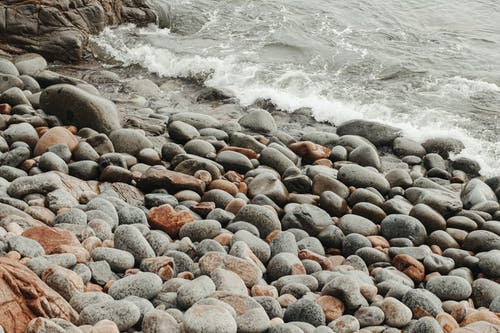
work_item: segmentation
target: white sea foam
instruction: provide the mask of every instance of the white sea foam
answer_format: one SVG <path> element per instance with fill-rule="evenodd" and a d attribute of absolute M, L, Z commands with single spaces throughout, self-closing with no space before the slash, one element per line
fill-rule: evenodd
<path fill-rule="evenodd" d="M 139 64 L 151 72 L 166 77 L 206 77 L 205 85 L 228 91 L 235 95 L 243 105 L 250 105 L 260 98 L 269 99 L 281 109 L 292 112 L 300 108 L 311 108 L 314 118 L 319 121 L 325 121 L 337 124 L 347 120 L 359 118 L 379 121 L 402 128 L 405 135 L 420 142 L 428 138 L 437 137 L 454 137 L 464 142 L 466 148 L 459 156 L 471 157 L 480 162 L 484 176 L 500 175 L 500 141 L 494 142 L 481 140 L 462 127 L 455 125 L 467 121 L 459 115 L 432 108 L 420 110 L 409 115 L 402 112 L 397 113 L 385 103 L 378 101 L 371 103 L 354 102 L 350 99 L 340 99 L 324 93 L 325 87 L 318 86 L 308 73 L 297 69 L 285 71 L 280 75 L 266 73 L 267 69 L 258 64 L 247 62 L 232 55 L 221 57 L 177 53 L 165 48 L 152 47 L 150 43 L 138 41 L 132 45 L 128 45 L 122 34 L 131 33 L 158 38 L 168 38 L 170 34 L 169 30 L 156 28 L 138 29 L 131 25 L 121 27 L 115 30 L 107 29 L 99 36 L 93 39 L 96 44 L 109 55 L 127 65 Z M 496 84 L 456 76 L 444 80 L 442 79 L 427 83 L 421 90 L 444 98 L 469 97 L 481 92 L 499 93 L 500 89 Z"/>

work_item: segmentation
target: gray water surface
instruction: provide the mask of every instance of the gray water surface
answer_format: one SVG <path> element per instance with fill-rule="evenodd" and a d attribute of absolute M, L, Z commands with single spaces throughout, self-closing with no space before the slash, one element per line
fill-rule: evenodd
<path fill-rule="evenodd" d="M 154 0 L 154 4 L 162 13 L 160 22 L 163 29 L 157 27 L 139 28 L 128 26 L 106 31 L 96 39 L 96 43 L 111 56 L 127 64 L 138 63 L 148 70 L 164 76 L 201 78 L 209 86 L 228 91 L 237 96 L 243 104 L 252 104 L 257 98 L 269 98 L 281 109 L 291 111 L 304 107 L 312 108 L 315 119 L 337 123 L 354 118 L 372 119 L 400 126 L 409 137 L 419 140 L 435 136 L 452 136 L 463 140 L 467 148 L 463 154 L 479 159 L 485 175 L 500 174 L 500 2 L 495 0 L 355 0 L 286 0 L 225 1 L 219 0 Z"/>

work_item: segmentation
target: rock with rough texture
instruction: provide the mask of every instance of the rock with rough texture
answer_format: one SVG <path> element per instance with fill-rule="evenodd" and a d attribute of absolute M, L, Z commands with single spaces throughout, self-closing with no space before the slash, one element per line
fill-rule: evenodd
<path fill-rule="evenodd" d="M 427 290 L 423 289 L 411 289 L 403 296 L 402 301 L 404 304 L 410 308 L 415 316 L 421 316 L 425 314 L 430 314 L 431 316 L 435 316 L 443 312 L 440 299 L 435 295 Z"/>
<path fill-rule="evenodd" d="M 231 306 L 235 310 L 236 318 L 235 316 L 237 327 L 239 332 L 264 332 L 269 328 L 270 322 L 268 317 L 263 307 L 259 303 L 249 296 L 239 295 L 222 292 L 215 292 L 213 297 Z"/>
<path fill-rule="evenodd" d="M 455 153 L 460 153 L 464 148 L 464 144 L 460 140 L 452 138 L 442 138 L 436 137 L 438 138 L 431 138 L 422 143 L 422 146 L 426 149 L 427 153 L 436 153 L 440 155 L 444 158 L 448 158 L 450 152 Z"/>
<path fill-rule="evenodd" d="M 45 254 L 43 247 L 37 242 L 31 239 L 21 236 L 12 236 L 7 242 L 11 250 L 16 251 L 23 257 L 37 257 L 41 256 Z"/>
<path fill-rule="evenodd" d="M 44 2 L 42 7 L 36 2 L 20 3 L 16 1 L 2 2 L 0 8 L 2 12 L 15 13 L 15 19 L 4 21 L 0 33 L 0 49 L 12 53 L 38 52 L 52 60 L 75 61 L 80 60 L 84 54 L 89 42 L 89 35 L 98 33 L 108 25 L 114 25 L 126 22 L 130 22 L 142 25 L 155 22 L 157 16 L 144 0 L 124 1 L 91 0 L 86 2 L 77 2 L 73 4 L 54 2 Z M 31 74 L 44 69 L 47 65 L 44 59 L 35 54 L 25 54 L 15 59 L 15 64 L 21 74 Z"/>
<path fill-rule="evenodd" d="M 237 333 L 237 325 L 235 320 L 229 311 L 225 307 L 216 305 L 193 305 L 184 315 L 183 321 L 186 332 L 193 333 Z"/>
<path fill-rule="evenodd" d="M 426 289 L 434 294 L 444 301 L 449 300 L 456 300 L 454 301 L 466 300 L 472 293 L 472 288 L 469 282 L 462 277 L 454 276 L 439 276 L 431 279 L 426 285 Z"/>
<path fill-rule="evenodd" d="M 108 301 L 113 301 L 112 297 L 105 293 L 99 292 L 85 292 L 83 293 L 79 293 L 74 295 L 70 300 L 70 304 L 76 311 L 80 313 L 84 308 L 90 305 L 96 304 Z"/>
<path fill-rule="evenodd" d="M 114 103 L 102 97 L 91 94 L 74 86 L 67 84 L 60 84 L 47 87 L 40 96 L 40 106 L 45 112 L 56 116 L 65 124 L 71 124 L 80 127 L 89 127 L 103 133 L 108 134 L 121 127 L 120 120 L 120 116 Z"/>
<path fill-rule="evenodd" d="M 76 273 L 66 268 L 54 265 L 48 268 L 42 272 L 42 280 L 59 293 L 63 297 L 69 302 L 72 297 L 77 294 L 84 291 L 84 285 L 82 280 L 80 276 Z"/>
<path fill-rule="evenodd" d="M 99 261 L 103 260 L 107 262 L 112 270 L 116 272 L 122 272 L 126 270 L 134 267 L 134 256 L 128 252 L 119 249 L 104 247 L 98 247 L 92 251 L 91 256 L 94 261 Z"/>
<path fill-rule="evenodd" d="M 412 318 L 412 313 L 410 309 L 398 300 L 392 297 L 386 297 L 379 306 L 384 313 L 385 319 L 385 323 L 390 326 L 399 328 L 404 326 L 408 324 Z"/>
<path fill-rule="evenodd" d="M 212 280 L 208 277 L 203 275 L 192 281 L 180 287 L 177 291 L 177 304 L 183 309 L 187 309 L 189 308 L 198 301 L 206 297 L 217 290 Z"/>
<path fill-rule="evenodd" d="M 259 231 L 261 238 L 265 238 L 268 234 L 275 230 L 281 230 L 281 224 L 278 217 L 275 212 L 271 211 L 269 208 L 257 205 L 249 204 L 240 209 L 237 215 L 235 216 L 234 221 L 245 221 L 255 226 Z"/>
<path fill-rule="evenodd" d="M 78 319 L 78 314 L 68 303 L 64 298 L 49 287 L 43 282 L 31 271 L 23 265 L 11 259 L 5 258 L 0 258 L 0 289 L 2 292 L 0 295 L 0 324 L 6 332 L 20 333 L 24 333 L 27 325 L 30 320 L 36 317 L 59 317 L 73 322 Z"/>
<path fill-rule="evenodd" d="M 218 268 L 223 268 L 237 274 L 243 281 L 247 287 L 251 287 L 258 283 L 259 280 L 262 276 L 262 272 L 256 264 L 247 260 L 220 252 L 211 251 L 205 254 L 199 261 L 199 266 L 202 273 L 209 275 Z"/>
<path fill-rule="evenodd" d="M 154 228 L 160 229 L 168 234 L 172 237 L 177 237 L 180 230 L 185 224 L 193 222 L 195 219 L 193 215 L 190 212 L 183 210 L 176 211 L 170 204 L 165 204 L 158 207 L 152 208 L 148 214 L 147 217 L 151 226 Z"/>
<path fill-rule="evenodd" d="M 132 254 L 137 262 L 140 263 L 143 259 L 155 257 L 155 253 L 151 246 L 144 237 L 141 233 L 136 227 L 128 225 L 122 225 L 117 227 L 115 231 L 115 236 L 114 240 L 115 246 L 118 249 L 126 251 Z"/>
<path fill-rule="evenodd" d="M 283 318 L 285 322 L 292 322 L 296 321 L 305 322 L 310 324 L 316 327 L 325 324 L 325 315 L 321 306 L 314 302 L 310 300 L 305 299 L 301 299 L 287 307 Z"/>
<path fill-rule="evenodd" d="M 80 323 L 83 324 L 95 325 L 99 321 L 106 319 L 113 321 L 118 327 L 120 331 L 126 330 L 134 325 L 139 321 L 141 313 L 138 307 L 133 302 L 122 300 L 114 301 L 107 301 L 95 304 L 91 304 L 83 309 L 80 314 Z"/>
<path fill-rule="evenodd" d="M 108 290 L 108 294 L 117 300 L 124 298 L 131 295 L 147 299 L 150 299 L 154 297 L 160 292 L 162 281 L 158 275 L 149 272 L 139 273 L 127 276 L 114 282 Z"/>
<path fill-rule="evenodd" d="M 142 323 L 142 331 L 145 333 L 182 333 L 181 325 L 177 322 L 175 318 L 165 311 L 154 309 L 147 312 L 144 316 Z"/>
<path fill-rule="evenodd" d="M 34 226 L 24 231 L 22 235 L 27 238 L 37 241 L 43 248 L 46 254 L 51 254 L 58 247 L 62 245 L 79 246 L 80 244 L 78 240 L 72 232 L 58 228 L 53 227 L 41 226 Z"/>
<path fill-rule="evenodd" d="M 26 333 L 37 333 L 42 332 L 61 333 L 65 333 L 66 331 L 59 325 L 52 321 L 48 319 L 39 317 L 40 318 L 36 318 L 29 322 L 26 331 Z"/>

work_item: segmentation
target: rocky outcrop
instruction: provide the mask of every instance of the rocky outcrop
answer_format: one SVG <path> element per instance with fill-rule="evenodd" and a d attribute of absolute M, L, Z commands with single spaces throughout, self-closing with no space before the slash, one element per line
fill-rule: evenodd
<path fill-rule="evenodd" d="M 77 61 L 83 57 L 89 41 L 89 35 L 102 31 L 106 26 L 129 22 L 143 25 L 156 22 L 156 15 L 146 4 L 146 0 L 5 0 L 0 2 L 0 49 L 8 53 L 15 53 L 34 52 L 42 54 L 50 60 Z"/>
<path fill-rule="evenodd" d="M 0 261 L 0 303 L 0 324 L 6 332 L 19 333 L 25 332 L 26 326 L 30 320 L 38 316 L 52 318 L 61 318 L 75 322 L 78 318 L 77 312 L 57 293 L 36 276 L 33 272 L 19 262 L 3 257 Z"/>

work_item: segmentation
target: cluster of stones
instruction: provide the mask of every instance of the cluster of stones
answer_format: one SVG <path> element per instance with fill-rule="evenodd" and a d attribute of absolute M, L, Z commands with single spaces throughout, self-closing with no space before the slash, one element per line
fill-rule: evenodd
<path fill-rule="evenodd" d="M 174 113 L 157 119 L 166 124 L 166 132 L 154 137 L 139 130 L 121 127 L 120 115 L 114 103 L 100 95 L 98 90 L 88 83 L 47 70 L 44 58 L 30 53 L 10 61 L 0 58 L 0 324 L 7 333 L 35 332 L 254 333 L 377 333 L 381 332 L 436 333 L 483 333 L 500 331 L 500 203 L 500 177 L 480 178 L 478 163 L 468 158 L 448 158 L 464 146 L 454 139 L 432 139 L 420 144 L 402 136 L 398 129 L 373 122 L 355 120 L 344 123 L 328 132 L 310 131 L 298 138 L 278 129 L 272 115 L 264 109 L 253 109 L 238 120 L 220 121 L 209 115 L 191 112 Z"/>

